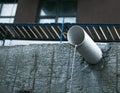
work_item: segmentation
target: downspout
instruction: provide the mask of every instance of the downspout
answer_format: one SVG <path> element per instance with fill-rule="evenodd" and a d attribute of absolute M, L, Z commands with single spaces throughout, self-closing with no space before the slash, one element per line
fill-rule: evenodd
<path fill-rule="evenodd" d="M 102 58 L 102 52 L 100 48 L 98 46 L 91 38 L 85 31 L 82 27 L 78 26 L 72 26 L 69 30 L 67 36 L 68 41 L 71 45 L 76 46 L 77 44 L 77 51 L 83 56 L 87 63 L 92 64 L 97 64 Z"/>

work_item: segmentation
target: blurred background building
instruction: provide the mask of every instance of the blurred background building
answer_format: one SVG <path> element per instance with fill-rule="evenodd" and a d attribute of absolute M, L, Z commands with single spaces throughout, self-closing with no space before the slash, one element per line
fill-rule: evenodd
<path fill-rule="evenodd" d="M 0 23 L 62 23 L 62 19 L 65 18 L 65 23 L 86 23 L 93 24 L 91 23 L 98 24 L 119 24 L 120 22 L 119 15 L 120 17 L 119 9 L 119 5 L 120 1 L 118 0 L 114 0 L 98 1 L 94 0 L 90 1 L 84 0 L 33 0 L 1 0 L 0 3 Z"/>

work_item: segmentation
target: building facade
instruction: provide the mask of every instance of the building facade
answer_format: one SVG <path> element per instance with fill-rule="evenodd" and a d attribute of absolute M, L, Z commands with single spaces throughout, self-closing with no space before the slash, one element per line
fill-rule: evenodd
<path fill-rule="evenodd" d="M 5 0 L 7 1 L 2 0 L 0 4 L 0 23 L 62 23 L 64 18 L 64 22 L 67 23 L 80 23 L 98 24 L 119 24 L 120 22 L 119 18 L 120 14 L 118 11 L 119 11 L 119 5 L 120 1 L 118 0 L 114 0 L 98 1 L 94 0 L 90 1 L 82 0 L 33 0 Z"/>

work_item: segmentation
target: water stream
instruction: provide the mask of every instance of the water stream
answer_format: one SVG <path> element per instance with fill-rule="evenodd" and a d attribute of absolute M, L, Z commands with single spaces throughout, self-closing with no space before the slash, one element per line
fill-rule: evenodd
<path fill-rule="evenodd" d="M 77 45 L 75 45 L 73 58 L 72 64 L 71 71 L 70 84 L 70 92 L 68 93 L 72 93 L 72 85 L 73 77 L 74 69 L 75 61 L 76 51 Z"/>

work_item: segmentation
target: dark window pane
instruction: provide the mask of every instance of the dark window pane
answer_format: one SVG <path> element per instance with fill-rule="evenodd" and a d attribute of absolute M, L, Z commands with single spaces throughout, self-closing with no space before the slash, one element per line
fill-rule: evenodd
<path fill-rule="evenodd" d="M 71 15 L 76 16 L 77 4 L 78 3 L 74 0 L 75 1 L 71 0 L 63 0 L 61 3 L 59 10 L 61 10 L 59 12 L 60 14 L 58 15 L 64 15 L 62 16 L 66 15 L 71 16 L 73 16 Z"/>
<path fill-rule="evenodd" d="M 42 6 L 41 9 L 40 15 L 43 16 L 47 16 L 56 15 L 57 9 L 56 1 L 45 1 Z"/>
<path fill-rule="evenodd" d="M 2 7 L 2 6 L 1 2 L 0 5 L 0 11 Z"/>
<path fill-rule="evenodd" d="M 0 3 L 14 3 L 18 2 L 18 0 L 0 0 Z"/>

